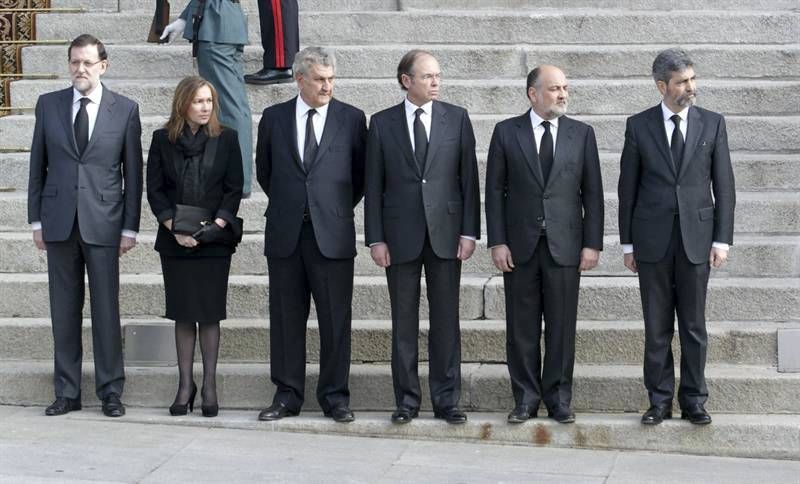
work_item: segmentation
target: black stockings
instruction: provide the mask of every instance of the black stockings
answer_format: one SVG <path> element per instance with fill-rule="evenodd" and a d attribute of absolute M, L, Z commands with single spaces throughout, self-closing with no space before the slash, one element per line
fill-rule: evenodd
<path fill-rule="evenodd" d="M 193 366 L 195 347 L 195 342 L 197 338 L 197 326 L 199 326 L 199 336 L 203 367 L 202 399 L 205 405 L 217 405 L 216 373 L 220 336 L 220 326 L 219 322 L 197 324 L 193 322 L 183 321 L 175 321 L 175 336 L 179 375 L 179 384 L 175 402 L 182 404 L 188 402 L 194 388 L 193 375 Z"/>

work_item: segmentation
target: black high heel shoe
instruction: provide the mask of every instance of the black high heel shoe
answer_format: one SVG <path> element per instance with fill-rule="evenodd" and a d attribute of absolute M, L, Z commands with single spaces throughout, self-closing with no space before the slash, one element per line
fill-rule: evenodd
<path fill-rule="evenodd" d="M 216 417 L 219 412 L 219 405 L 216 403 L 212 405 L 206 405 L 204 402 L 201 406 L 202 416 L 205 417 Z"/>
<path fill-rule="evenodd" d="M 192 391 L 188 401 L 186 404 L 179 404 L 175 402 L 169 407 L 169 411 L 170 415 L 175 416 L 181 416 L 193 411 L 194 403 L 196 396 L 197 392 L 197 388 L 195 383 L 193 381 L 192 387 Z"/>

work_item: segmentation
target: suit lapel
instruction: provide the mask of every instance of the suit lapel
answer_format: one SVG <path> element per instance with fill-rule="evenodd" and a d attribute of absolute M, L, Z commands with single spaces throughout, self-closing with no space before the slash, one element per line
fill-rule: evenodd
<path fill-rule="evenodd" d="M 110 90 L 103 86 L 104 87 L 99 108 L 92 133 L 92 134 L 84 151 L 84 155 L 89 152 L 97 139 L 102 136 L 104 131 L 112 126 L 113 120 L 114 119 L 113 112 L 114 105 L 116 101 L 115 96 Z"/>
<path fill-rule="evenodd" d="M 414 172 L 421 176 L 420 172 L 412 151 L 412 147 L 407 123 L 405 115 L 405 106 L 403 101 L 395 108 L 392 114 L 392 120 L 395 126 L 390 130 L 395 138 L 395 142 L 403 153 L 404 157 Z"/>
<path fill-rule="evenodd" d="M 660 104 L 653 108 L 652 108 L 648 117 L 648 127 L 651 131 L 653 138 L 661 153 L 664 161 L 667 164 L 673 175 L 677 177 L 677 173 L 675 164 L 672 159 L 671 153 L 669 149 L 669 141 L 667 140 L 663 116 Z"/>
<path fill-rule="evenodd" d="M 284 103 L 284 114 L 280 117 L 285 121 L 281 123 L 278 123 L 286 136 L 286 139 L 291 140 L 289 148 L 294 159 L 294 166 L 301 172 L 303 172 L 302 161 L 298 149 L 298 136 L 296 122 L 296 110 L 297 96 L 295 98 Z"/>
<path fill-rule="evenodd" d="M 207 182 L 213 178 L 209 175 L 213 169 L 214 163 L 216 160 L 216 156 L 220 136 L 209 137 L 206 143 L 201 164 L 201 171 Z"/>
<path fill-rule="evenodd" d="M 548 180 L 545 184 L 549 185 L 551 180 L 555 180 L 561 170 L 565 165 L 566 154 L 574 147 L 573 139 L 575 127 L 571 119 L 564 116 L 559 117 L 559 124 L 557 132 L 553 162 Z"/>
<path fill-rule="evenodd" d="M 430 130 L 428 148 L 426 155 L 423 177 L 429 172 L 437 151 L 440 146 L 447 127 L 447 113 L 443 106 L 435 100 L 432 105 L 431 123 Z"/>
<path fill-rule="evenodd" d="M 77 144 L 75 139 L 72 115 L 73 89 L 71 87 L 62 91 L 58 104 L 59 115 L 64 125 L 64 132 L 69 144 L 72 148 L 75 155 L 78 156 Z"/>
<path fill-rule="evenodd" d="M 702 116 L 696 108 L 690 107 L 688 114 L 687 130 L 686 141 L 682 157 L 680 173 L 678 175 L 678 180 L 685 173 L 699 142 L 703 128 Z"/>
<path fill-rule="evenodd" d="M 526 113 L 518 118 L 516 134 L 517 140 L 523 153 L 527 164 L 539 185 L 544 188 L 543 176 L 538 158 L 530 117 L 530 109 Z"/>
<path fill-rule="evenodd" d="M 311 166 L 309 171 L 313 170 L 317 165 L 321 158 L 322 154 L 329 149 L 331 143 L 336 137 L 341 125 L 339 122 L 338 113 L 339 115 L 338 106 L 335 100 L 332 99 L 328 106 L 327 114 L 320 143 L 316 153 L 315 159 Z"/>

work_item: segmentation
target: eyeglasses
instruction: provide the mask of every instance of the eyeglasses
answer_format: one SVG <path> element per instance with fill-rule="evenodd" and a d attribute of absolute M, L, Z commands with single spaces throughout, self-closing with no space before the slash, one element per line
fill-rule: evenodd
<path fill-rule="evenodd" d="M 94 62 L 75 60 L 70 61 L 69 64 L 70 69 L 75 70 L 79 70 L 82 65 L 87 70 L 96 65 L 104 61 L 102 59 Z"/>
<path fill-rule="evenodd" d="M 441 73 L 438 73 L 434 74 L 425 74 L 421 76 L 413 76 L 419 78 L 426 82 L 429 82 L 436 78 L 437 81 L 441 81 L 442 77 Z"/>

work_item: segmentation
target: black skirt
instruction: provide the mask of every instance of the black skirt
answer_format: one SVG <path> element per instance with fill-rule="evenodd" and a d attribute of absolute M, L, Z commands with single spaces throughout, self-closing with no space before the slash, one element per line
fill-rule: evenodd
<path fill-rule="evenodd" d="M 174 257 L 161 255 L 161 259 L 165 290 L 166 308 L 165 317 L 171 320 L 204 323 L 218 322 L 226 318 L 226 306 L 228 282 L 231 260 L 231 256 L 207 257 Z"/>

